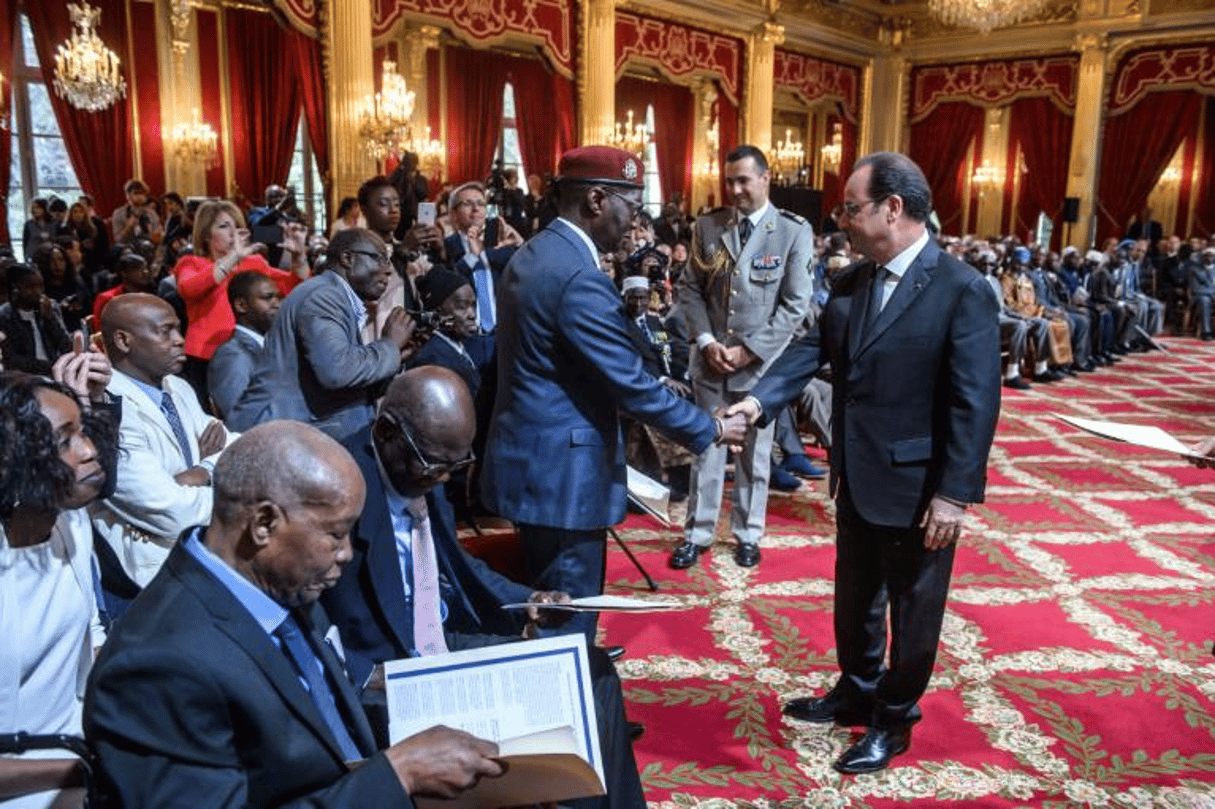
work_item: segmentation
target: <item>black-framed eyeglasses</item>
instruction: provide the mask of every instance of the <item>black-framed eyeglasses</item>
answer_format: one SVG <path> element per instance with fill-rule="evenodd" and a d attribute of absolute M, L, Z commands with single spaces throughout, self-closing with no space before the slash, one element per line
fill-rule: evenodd
<path fill-rule="evenodd" d="M 629 208 L 630 218 L 635 217 L 644 208 L 644 202 L 639 201 L 635 201 L 617 192 L 607 188 L 603 188 L 604 193 L 622 200 Z"/>
<path fill-rule="evenodd" d="M 470 450 L 468 457 L 458 461 L 445 463 L 433 463 L 423 454 L 408 429 L 403 423 L 397 422 L 397 428 L 404 437 L 410 449 L 421 464 L 421 474 L 423 478 L 434 479 L 467 468 L 474 464 L 476 460 L 474 453 Z"/>
<path fill-rule="evenodd" d="M 850 218 L 855 218 L 864 210 L 865 206 L 871 203 L 876 206 L 888 197 L 884 196 L 879 198 L 863 201 L 859 203 L 847 202 L 843 202 L 843 210 L 846 216 Z"/>
<path fill-rule="evenodd" d="M 387 263 L 389 260 L 387 255 L 382 251 L 372 251 L 350 248 L 346 252 L 357 254 L 374 258 L 378 260 L 382 263 Z"/>

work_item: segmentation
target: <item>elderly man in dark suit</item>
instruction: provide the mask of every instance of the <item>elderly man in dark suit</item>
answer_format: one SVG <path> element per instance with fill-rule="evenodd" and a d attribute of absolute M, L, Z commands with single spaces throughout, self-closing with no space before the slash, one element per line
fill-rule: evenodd
<path fill-rule="evenodd" d="M 388 660 L 520 641 L 527 620 L 535 621 L 553 616 L 554 612 L 502 610 L 505 603 L 569 601 L 565 593 L 539 592 L 507 579 L 464 551 L 458 543 L 454 516 L 440 484 L 474 459 L 471 451 L 475 428 L 473 403 L 459 377 L 447 369 L 432 366 L 413 369 L 397 377 L 387 389 L 373 426 L 347 442 L 366 483 L 368 499 L 353 533 L 353 557 L 336 586 L 324 595 L 322 603 L 341 634 L 349 671 L 356 682 L 365 682 L 372 669 Z M 606 797 L 577 802 L 579 807 L 638 807 L 645 803 L 631 744 L 619 680 L 603 649 L 592 648 L 589 655 L 608 793 Z M 373 691 L 367 703 L 377 705 L 378 695 Z M 418 564 L 433 557 L 435 565 Z M 428 568 L 435 572 L 428 584 Z"/>
<path fill-rule="evenodd" d="M 349 454 L 327 436 L 305 425 L 277 422 L 253 429 L 224 454 L 215 470 L 215 507 L 211 525 L 187 531 L 158 575 L 117 624 L 93 668 L 85 698 L 84 727 L 105 778 L 123 807 L 338 807 L 411 806 L 410 796 L 453 797 L 483 777 L 501 775 L 496 744 L 444 727 L 434 727 L 377 753 L 366 718 L 334 652 L 318 632 L 316 599 L 337 581 L 351 555 L 350 532 L 362 509 L 365 489 L 358 469 Z"/>
<path fill-rule="evenodd" d="M 559 161 L 558 218 L 515 253 L 498 287 L 498 388 L 481 481 L 485 506 L 517 523 L 533 587 L 566 592 L 575 597 L 603 592 L 606 529 L 624 518 L 626 497 L 624 451 L 617 412 L 621 409 L 698 453 L 730 432 L 741 438 L 740 419 L 728 425 L 681 399 L 659 380 L 645 372 L 630 339 L 619 292 L 598 266 L 598 255 L 614 251 L 642 204 L 643 168 L 636 156 L 623 150 L 593 146 L 570 150 Z M 583 612 L 566 625 L 594 640 L 597 614 Z"/>
<path fill-rule="evenodd" d="M 797 394 L 820 364 L 830 361 L 834 374 L 831 485 L 836 497 L 837 529 L 834 627 L 841 677 L 825 697 L 795 699 L 784 708 L 788 715 L 803 720 L 868 726 L 866 734 L 834 763 L 842 773 L 879 771 L 910 745 L 911 726 L 922 717 L 917 703 L 927 687 L 934 664 L 954 554 L 966 507 L 983 499 L 987 460 L 1000 404 L 1000 354 L 996 296 L 981 275 L 938 248 L 924 226 L 931 209 L 931 192 L 920 169 L 902 154 L 877 152 L 858 161 L 845 186 L 844 226 L 864 260 L 844 271 L 835 283 L 820 323 L 819 335 L 791 345 L 747 398 L 731 409 L 763 419 Z M 886 665 L 888 604 L 890 616 L 890 665 Z"/>
<path fill-rule="evenodd" d="M 394 309 L 386 320 L 379 339 L 363 344 L 360 334 L 369 317 L 366 305 L 377 301 L 386 287 L 392 270 L 383 240 L 366 229 L 353 228 L 336 233 L 327 250 L 326 271 L 297 286 L 283 303 L 268 336 L 251 386 L 230 412 L 226 422 L 235 429 L 244 429 L 276 418 L 307 422 L 336 438 L 345 439 L 371 422 L 374 398 L 385 383 L 398 373 L 411 342 L 414 322 L 401 308 Z"/>

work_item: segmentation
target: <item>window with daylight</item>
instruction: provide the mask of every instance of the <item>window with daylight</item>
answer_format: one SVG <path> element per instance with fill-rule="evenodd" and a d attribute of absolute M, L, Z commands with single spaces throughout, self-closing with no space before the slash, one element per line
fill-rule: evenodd
<path fill-rule="evenodd" d="M 644 176 L 645 188 L 643 194 L 643 201 L 647 212 L 656 218 L 661 215 L 663 196 L 658 169 L 657 144 L 655 129 L 655 119 L 653 105 L 647 105 L 645 117 L 646 136 L 647 140 L 644 152 Z"/>
<path fill-rule="evenodd" d="M 503 169 L 514 168 L 517 172 L 520 179 L 520 187 L 526 187 L 526 174 L 521 154 L 516 117 L 514 89 L 511 83 L 507 82 L 504 87 L 503 100 L 503 119 L 501 132 L 494 156 L 494 162 L 501 160 Z"/>
<path fill-rule="evenodd" d="M 71 163 L 50 102 L 49 90 L 42 77 L 28 17 L 23 12 L 18 18 L 13 56 L 11 127 L 11 173 L 7 222 L 15 254 L 25 261 L 21 236 L 25 222 L 29 217 L 30 203 L 36 198 L 58 197 L 71 205 L 82 192 L 74 169 Z"/>
<path fill-rule="evenodd" d="M 305 121 L 301 115 L 296 135 L 294 151 L 286 185 L 294 190 L 297 204 L 308 220 L 304 223 L 312 230 L 323 235 L 328 232 L 328 222 L 326 218 L 324 186 L 316 162 Z"/>

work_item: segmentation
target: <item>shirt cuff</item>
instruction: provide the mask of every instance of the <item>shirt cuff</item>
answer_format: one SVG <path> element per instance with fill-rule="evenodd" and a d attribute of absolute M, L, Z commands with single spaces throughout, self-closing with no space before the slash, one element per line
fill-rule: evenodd
<path fill-rule="evenodd" d="M 696 336 L 696 344 L 699 349 L 702 350 L 709 345 L 718 342 L 716 338 L 709 332 L 704 332 Z"/>

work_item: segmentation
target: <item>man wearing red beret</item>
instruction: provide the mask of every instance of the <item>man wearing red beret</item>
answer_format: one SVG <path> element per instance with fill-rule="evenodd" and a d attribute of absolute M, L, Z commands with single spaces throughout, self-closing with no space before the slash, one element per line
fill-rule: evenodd
<path fill-rule="evenodd" d="M 568 151 L 560 161 L 556 188 L 558 218 L 521 248 L 509 262 L 498 289 L 499 388 L 489 432 L 482 481 L 482 498 L 487 507 L 517 524 L 533 588 L 564 591 L 575 597 L 600 594 L 603 590 L 606 529 L 624 519 L 626 499 L 624 452 L 617 411 L 621 409 L 699 454 L 715 441 L 739 441 L 743 425 L 713 417 L 683 400 L 643 369 L 641 359 L 631 343 L 619 293 L 598 267 L 598 254 L 613 252 L 642 204 L 643 166 L 634 154 L 609 147 L 591 146 Z M 566 624 L 565 631 L 584 632 L 593 643 L 597 613 L 581 613 Z"/>

